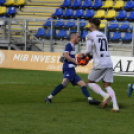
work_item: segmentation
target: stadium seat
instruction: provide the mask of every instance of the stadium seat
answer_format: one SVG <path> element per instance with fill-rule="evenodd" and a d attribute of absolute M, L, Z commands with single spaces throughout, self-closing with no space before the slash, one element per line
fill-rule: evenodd
<path fill-rule="evenodd" d="M 0 18 L 8 18 L 5 16 L 1 16 Z"/>
<path fill-rule="evenodd" d="M 101 23 L 99 28 L 102 29 L 104 29 L 106 25 L 107 21 L 108 20 L 101 20 Z"/>
<path fill-rule="evenodd" d="M 100 19 L 105 17 L 105 11 L 101 9 L 97 11 L 96 15 L 94 15 L 94 18 L 100 18 Z"/>
<path fill-rule="evenodd" d="M 119 31 L 123 31 L 121 32 L 126 31 L 130 28 L 129 24 L 129 21 L 123 21 L 122 25 L 119 27 Z"/>
<path fill-rule="evenodd" d="M 68 8 L 63 16 L 63 18 L 71 18 L 73 15 L 73 10 L 69 8 L 69 10 Z"/>
<path fill-rule="evenodd" d="M 107 9 L 114 7 L 113 6 L 113 0 L 108 0 L 106 1 L 104 6 L 102 6 L 102 8 Z"/>
<path fill-rule="evenodd" d="M 74 16 L 73 14 L 73 18 L 81 18 L 83 15 L 83 9 L 78 9 L 77 8 L 76 13 Z"/>
<path fill-rule="evenodd" d="M 75 27 L 75 20 L 73 19 L 69 19 L 67 23 L 64 27 L 67 28 L 71 28 Z"/>
<path fill-rule="evenodd" d="M 92 7 L 92 8 L 97 9 L 101 8 L 102 6 L 102 0 L 95 0 L 95 3 Z"/>
<path fill-rule="evenodd" d="M 125 7 L 123 8 L 126 10 L 132 10 L 130 9 L 134 8 L 134 1 L 130 0 L 128 1 L 127 2 L 127 3 Z"/>
<path fill-rule="evenodd" d="M 122 10 L 121 10 L 116 18 L 118 20 L 124 20 L 127 16 L 127 12 Z"/>
<path fill-rule="evenodd" d="M 88 10 L 87 11 L 86 15 L 83 16 L 83 18 L 88 19 L 92 18 L 94 15 L 94 10 L 90 9 Z"/>
<path fill-rule="evenodd" d="M 109 39 L 111 40 L 109 41 L 115 42 L 119 42 L 119 41 L 121 38 L 121 33 L 119 32 L 114 32 L 113 37 Z"/>
<path fill-rule="evenodd" d="M 128 17 L 127 16 L 127 20 L 132 21 L 134 20 L 134 11 L 131 11 Z"/>
<path fill-rule="evenodd" d="M 40 37 L 45 37 L 45 29 L 41 28 L 40 27 L 35 35 L 35 36 L 39 38 Z"/>
<path fill-rule="evenodd" d="M 130 43 L 132 40 L 132 33 L 128 32 L 126 32 L 124 37 L 122 39 L 123 43 Z"/>
<path fill-rule="evenodd" d="M 54 26 L 54 28 L 62 28 L 64 25 L 64 21 L 57 21 L 57 22 Z M 57 19 L 60 20 L 65 20 L 63 19 Z"/>
<path fill-rule="evenodd" d="M 90 26 L 90 23 L 88 23 L 84 28 L 85 30 L 89 30 Z"/>
<path fill-rule="evenodd" d="M 107 19 L 111 19 L 115 18 L 116 14 L 116 11 L 114 10 L 109 10 L 106 16 L 104 17 Z"/>
<path fill-rule="evenodd" d="M 63 14 L 63 9 L 61 8 L 57 8 L 54 14 L 52 14 L 52 17 L 55 18 L 61 17 Z"/>
<path fill-rule="evenodd" d="M 80 35 L 81 39 L 82 39 L 86 40 L 85 39 L 88 33 L 88 30 L 84 30 L 82 31 L 81 32 L 81 37 Z"/>
<path fill-rule="evenodd" d="M 11 5 L 14 5 L 15 1 L 16 0 L 8 0 L 3 4 L 9 6 Z"/>
<path fill-rule="evenodd" d="M 75 30 L 70 30 L 69 34 L 64 38 L 69 39 L 70 39 L 70 34 L 73 32 L 78 32 Z"/>
<path fill-rule="evenodd" d="M 46 28 L 51 26 L 51 21 L 49 21 L 54 19 L 52 18 L 48 18 L 46 22 L 43 26 Z"/>
<path fill-rule="evenodd" d="M 0 7 L 0 14 L 5 14 L 6 12 L 6 7 Z"/>
<path fill-rule="evenodd" d="M 122 0 L 117 0 L 115 6 L 113 6 L 113 8 L 118 9 L 120 9 L 124 7 L 124 1 Z"/>
<path fill-rule="evenodd" d="M 92 6 L 92 0 L 85 0 L 83 5 L 80 7 L 84 8 L 82 9 L 89 8 Z"/>
<path fill-rule="evenodd" d="M 119 24 L 117 20 L 113 20 L 110 26 L 108 26 L 108 30 L 110 31 L 114 31 L 119 28 Z"/>
<path fill-rule="evenodd" d="M 9 7 L 9 9 L 6 13 L 6 15 L 12 15 L 12 16 L 16 14 L 16 7 Z"/>
<path fill-rule="evenodd" d="M 86 20 L 84 19 L 80 19 L 80 27 L 81 29 L 86 26 Z"/>
<path fill-rule="evenodd" d="M 46 39 L 50 39 L 51 35 L 51 30 L 50 28 L 45 36 Z M 53 38 L 57 37 L 56 36 L 56 31 L 57 30 L 53 29 Z"/>
<path fill-rule="evenodd" d="M 3 5 L 6 1 L 7 0 L 0 0 L 0 5 Z"/>
<path fill-rule="evenodd" d="M 21 6 L 25 5 L 25 0 L 16 0 L 18 1 L 13 4 L 16 6 Z"/>
<path fill-rule="evenodd" d="M 58 34 L 54 37 L 57 39 L 61 39 L 62 37 L 62 39 L 67 36 L 67 33 L 65 29 L 60 29 L 62 30 L 59 30 Z"/>
<path fill-rule="evenodd" d="M 63 8 L 70 7 L 71 5 L 71 0 L 64 0 L 63 6 L 62 4 L 61 7 Z"/>
<path fill-rule="evenodd" d="M 75 9 L 81 7 L 82 3 L 81 0 L 75 0 L 73 5 L 70 7 Z"/>

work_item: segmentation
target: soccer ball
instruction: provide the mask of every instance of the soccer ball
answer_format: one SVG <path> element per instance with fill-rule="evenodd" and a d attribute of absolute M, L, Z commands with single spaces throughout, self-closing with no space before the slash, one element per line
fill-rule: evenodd
<path fill-rule="evenodd" d="M 81 58 L 81 55 L 78 55 L 77 58 L 77 62 L 78 64 L 83 66 L 88 64 L 90 59 L 88 56 L 86 56 Z"/>

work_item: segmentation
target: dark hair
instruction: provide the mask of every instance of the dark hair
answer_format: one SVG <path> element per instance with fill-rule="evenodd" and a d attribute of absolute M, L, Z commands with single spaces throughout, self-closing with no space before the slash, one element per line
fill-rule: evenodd
<path fill-rule="evenodd" d="M 97 28 L 99 28 L 101 21 L 100 20 L 96 18 L 93 18 L 89 20 L 89 24 L 90 23 L 94 24 Z"/>
<path fill-rule="evenodd" d="M 76 31 L 70 33 L 70 40 L 72 36 L 73 35 L 75 35 L 80 32 L 74 32 Z"/>

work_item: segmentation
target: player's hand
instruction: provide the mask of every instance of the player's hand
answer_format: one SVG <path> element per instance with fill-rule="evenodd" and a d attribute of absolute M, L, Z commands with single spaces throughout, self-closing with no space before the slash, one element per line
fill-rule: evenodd
<path fill-rule="evenodd" d="M 79 55 L 81 59 L 85 58 L 85 54 L 84 53 L 80 53 Z"/>

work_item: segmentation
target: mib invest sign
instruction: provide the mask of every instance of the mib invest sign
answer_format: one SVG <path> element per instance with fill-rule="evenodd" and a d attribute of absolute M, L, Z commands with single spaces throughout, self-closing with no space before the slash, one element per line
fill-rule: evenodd
<path fill-rule="evenodd" d="M 39 70 L 57 71 L 62 71 L 62 63 L 59 62 L 59 59 L 62 54 L 63 53 L 45 52 L 40 52 L 22 51 L 21 51 L 3 50 L 0 50 L 0 67 L 3 68 L 7 68 L 22 69 Z M 134 72 L 134 57 L 116 57 L 112 56 L 113 66 L 114 73 L 115 72 Z M 91 60 L 87 66 L 78 66 L 76 69 L 77 72 L 85 73 L 89 73 L 91 69 L 93 66 L 93 61 Z"/>

